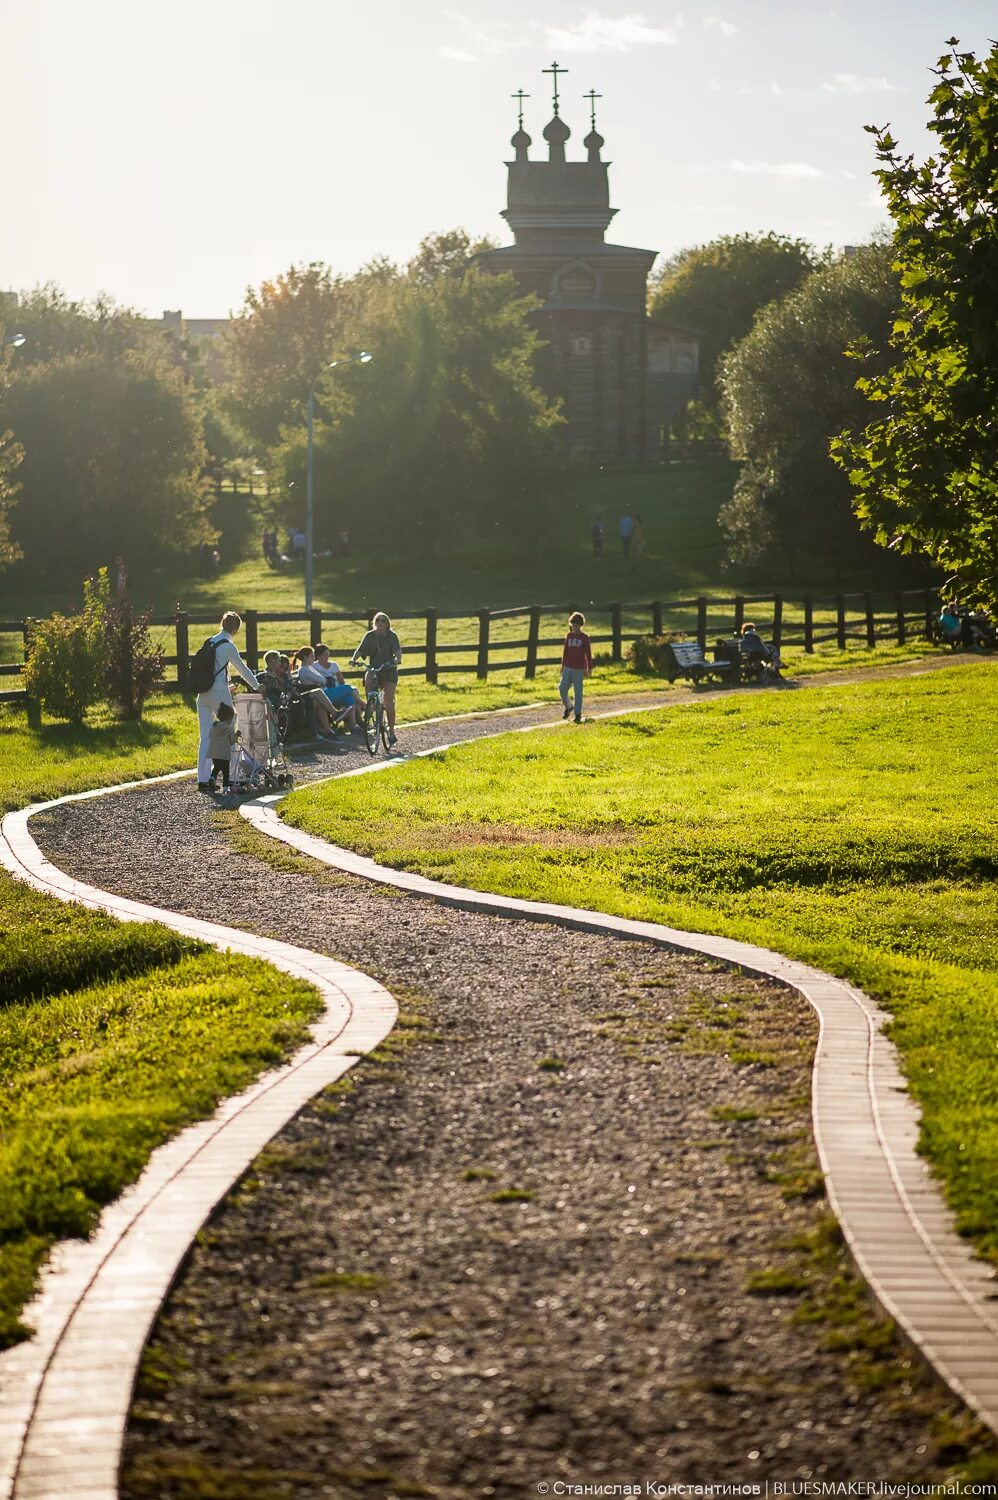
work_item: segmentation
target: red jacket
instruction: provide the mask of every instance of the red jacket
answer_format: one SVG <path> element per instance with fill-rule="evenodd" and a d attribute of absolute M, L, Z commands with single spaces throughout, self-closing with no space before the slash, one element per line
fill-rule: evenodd
<path fill-rule="evenodd" d="M 561 666 L 576 669 L 592 670 L 592 657 L 589 637 L 585 632 L 570 630 L 567 635 L 564 646 Z"/>

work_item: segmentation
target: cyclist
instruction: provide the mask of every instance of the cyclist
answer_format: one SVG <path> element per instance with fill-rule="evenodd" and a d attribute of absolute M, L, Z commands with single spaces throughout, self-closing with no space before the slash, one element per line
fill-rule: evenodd
<path fill-rule="evenodd" d="M 394 746 L 397 742 L 395 731 L 395 707 L 398 667 L 402 658 L 402 649 L 397 634 L 392 630 L 390 618 L 382 611 L 374 615 L 373 629 L 367 632 L 350 659 L 350 665 L 356 664 L 359 658 L 366 659 L 369 664 L 365 676 L 365 689 L 370 693 L 377 682 L 383 688 L 389 732 L 389 745 Z"/>

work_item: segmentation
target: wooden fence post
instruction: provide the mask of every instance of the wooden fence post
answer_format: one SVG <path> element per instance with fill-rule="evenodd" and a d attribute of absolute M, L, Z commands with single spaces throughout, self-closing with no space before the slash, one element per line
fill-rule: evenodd
<path fill-rule="evenodd" d="M 622 660 L 622 638 L 621 607 L 620 603 L 613 603 L 611 607 L 611 629 L 612 635 L 611 650 L 612 660 L 618 662 Z"/>
<path fill-rule="evenodd" d="M 425 676 L 428 683 L 436 685 L 438 681 L 437 650 L 437 630 L 438 612 L 434 607 L 425 611 L 426 625 Z"/>
<path fill-rule="evenodd" d="M 525 674 L 525 679 L 532 679 L 536 676 L 541 612 L 541 607 L 533 604 L 530 609 L 527 652 Z"/>
<path fill-rule="evenodd" d="M 488 672 L 489 639 L 490 625 L 490 613 L 488 609 L 482 609 L 478 610 L 479 630 L 477 666 L 476 673 L 479 680 L 487 680 Z"/>
<path fill-rule="evenodd" d="M 933 605 L 933 591 L 927 587 L 924 594 L 925 636 L 928 641 L 933 639 L 934 610 Z"/>
<path fill-rule="evenodd" d="M 804 601 L 804 647 L 806 653 L 813 654 L 814 646 L 813 633 L 813 599 L 812 595 L 806 595 Z"/>
<path fill-rule="evenodd" d="M 187 688 L 189 665 L 189 627 L 188 616 L 186 612 L 178 612 L 176 618 L 177 681 L 181 692 L 186 692 Z"/>
<path fill-rule="evenodd" d="M 864 594 L 864 600 L 866 631 L 866 640 L 868 648 L 874 648 L 876 644 L 876 638 L 875 619 L 871 592 L 867 591 Z"/>
<path fill-rule="evenodd" d="M 906 623 L 904 601 L 904 594 L 900 591 L 895 594 L 896 623 L 897 643 L 903 646 L 906 642 Z"/>
<path fill-rule="evenodd" d="M 734 603 L 735 607 L 734 633 L 735 637 L 740 635 L 744 621 L 744 596 L 736 596 Z"/>
<path fill-rule="evenodd" d="M 254 609 L 247 609 L 244 619 L 246 633 L 245 638 L 245 655 L 247 663 L 252 671 L 257 672 L 259 660 L 258 637 L 258 612 Z"/>
<path fill-rule="evenodd" d="M 322 639 L 322 610 L 314 607 L 309 613 L 309 627 L 310 631 L 309 644 L 313 646 L 320 643 Z"/>
<path fill-rule="evenodd" d="M 697 600 L 697 638 L 701 651 L 706 651 L 707 633 L 707 598 L 700 596 Z"/>
<path fill-rule="evenodd" d="M 776 594 L 774 598 L 773 623 L 772 631 L 773 645 L 774 650 L 779 654 L 782 642 L 782 631 L 783 599 L 782 595 Z"/>
<path fill-rule="evenodd" d="M 844 594 L 835 595 L 836 611 L 836 629 L 838 649 L 843 652 L 846 648 L 846 623 L 845 600 Z"/>
<path fill-rule="evenodd" d="M 654 637 L 661 637 L 663 632 L 662 605 L 660 600 L 654 600 L 651 605 L 652 619 L 652 633 Z"/>

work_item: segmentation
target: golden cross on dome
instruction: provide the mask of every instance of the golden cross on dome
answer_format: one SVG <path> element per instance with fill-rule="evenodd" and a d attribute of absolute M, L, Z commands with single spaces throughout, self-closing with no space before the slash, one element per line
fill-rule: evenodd
<path fill-rule="evenodd" d="M 531 97 L 521 89 L 510 96 L 517 99 L 519 108 L 518 129 L 523 130 L 523 99 Z"/>
<path fill-rule="evenodd" d="M 602 98 L 602 95 L 598 94 L 592 89 L 589 93 L 582 96 L 590 101 L 591 119 L 591 127 L 594 132 L 596 129 L 595 106 L 595 100 Z"/>

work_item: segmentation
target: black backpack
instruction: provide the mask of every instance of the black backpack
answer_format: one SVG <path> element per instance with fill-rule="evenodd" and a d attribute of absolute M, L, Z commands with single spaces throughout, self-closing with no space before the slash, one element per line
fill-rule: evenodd
<path fill-rule="evenodd" d="M 218 676 L 224 669 L 224 665 L 216 669 L 216 649 L 220 643 L 208 637 L 198 649 L 190 663 L 188 673 L 188 688 L 195 693 L 208 692 L 213 686 Z"/>

